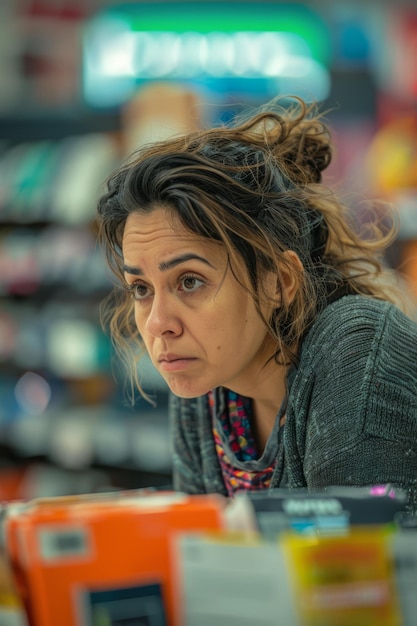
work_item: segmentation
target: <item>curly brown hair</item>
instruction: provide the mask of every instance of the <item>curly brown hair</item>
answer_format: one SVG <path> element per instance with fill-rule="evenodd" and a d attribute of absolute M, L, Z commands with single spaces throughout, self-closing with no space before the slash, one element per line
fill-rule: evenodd
<path fill-rule="evenodd" d="M 297 287 L 295 298 L 290 303 L 284 300 L 265 323 L 276 342 L 275 359 L 295 363 L 301 340 L 321 310 L 331 301 L 344 294 L 351 293 L 398 303 L 399 296 L 384 264 L 385 250 L 396 238 L 397 228 L 395 217 L 388 206 L 377 212 L 375 222 L 367 224 L 367 234 L 360 233 L 351 211 L 338 195 L 322 182 L 322 173 L 331 162 L 333 148 L 329 128 L 315 103 L 309 104 L 295 97 L 282 104 L 278 99 L 251 114 L 241 114 L 232 123 L 199 131 L 142 147 L 134 153 L 108 178 L 106 191 L 98 201 L 99 240 L 104 247 L 109 265 L 119 281 L 103 308 L 103 323 L 108 326 L 117 351 L 129 366 L 132 385 L 141 389 L 136 366 L 143 349 L 133 317 L 134 303 L 124 286 L 122 243 L 125 222 L 130 213 L 144 214 L 158 207 L 167 207 L 189 231 L 222 244 L 227 251 L 230 267 L 243 287 L 249 290 L 261 316 L 266 295 L 262 289 L 264 272 L 275 272 L 279 282 L 284 267 L 296 275 Z M 294 262 L 294 255 L 284 254 L 289 250 L 295 251 L 303 266 Z M 242 260 L 247 274 L 241 275 Z"/>

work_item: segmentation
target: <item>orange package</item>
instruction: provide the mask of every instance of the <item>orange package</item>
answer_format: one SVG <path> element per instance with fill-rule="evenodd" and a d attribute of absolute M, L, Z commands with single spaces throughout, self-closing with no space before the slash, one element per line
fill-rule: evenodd
<path fill-rule="evenodd" d="M 214 495 L 191 496 L 170 492 L 145 492 L 140 490 L 118 494 L 78 496 L 36 500 L 14 507 L 4 520 L 3 530 L 11 567 L 26 613 L 29 626 L 181 626 L 181 587 L 175 537 L 183 533 L 223 529 L 223 504 L 221 498 Z"/>

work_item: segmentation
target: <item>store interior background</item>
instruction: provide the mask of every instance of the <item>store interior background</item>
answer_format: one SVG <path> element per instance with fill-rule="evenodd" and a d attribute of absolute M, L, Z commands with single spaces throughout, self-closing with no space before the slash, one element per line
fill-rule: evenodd
<path fill-rule="evenodd" d="M 382 197 L 397 204 L 401 220 L 398 241 L 387 253 L 387 262 L 399 272 L 412 306 L 417 293 L 417 9 L 412 3 L 377 0 L 296 2 L 113 2 L 101 0 L 2 0 L 0 7 L 0 499 L 5 500 L 133 488 L 170 486 L 171 474 L 165 385 L 146 360 L 140 367 L 145 389 L 156 398 L 155 408 L 139 397 L 130 407 L 123 393 L 124 372 L 99 321 L 99 305 L 112 286 L 112 279 L 96 242 L 95 201 L 106 177 L 130 150 L 144 142 L 194 127 L 226 122 L 243 108 L 265 103 L 272 97 L 291 93 L 319 101 L 332 128 L 337 152 L 326 177 L 344 193 L 357 213 L 358 223 L 366 219 L 364 197 Z M 194 119 L 188 119 L 189 103 L 193 102 Z"/>

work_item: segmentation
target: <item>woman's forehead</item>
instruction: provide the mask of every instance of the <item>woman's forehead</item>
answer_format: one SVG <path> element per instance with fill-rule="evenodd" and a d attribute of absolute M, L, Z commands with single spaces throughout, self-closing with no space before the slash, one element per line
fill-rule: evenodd
<path fill-rule="evenodd" d="M 168 219 L 165 210 L 159 209 L 146 214 L 132 213 L 126 221 L 123 237 L 122 247 L 124 259 L 128 259 L 139 255 L 152 255 L 156 254 L 161 257 L 167 258 L 173 255 L 194 253 L 209 258 L 224 262 L 228 255 L 225 247 L 221 242 L 208 238 L 194 232 L 182 224 L 179 218 Z"/>
<path fill-rule="evenodd" d="M 126 220 L 123 235 L 123 241 L 133 236 L 147 240 L 150 238 L 170 237 L 191 242 L 207 244 L 214 243 L 214 241 L 195 232 L 189 227 L 181 221 L 175 210 L 163 207 L 159 207 L 145 213 L 139 211 L 130 213 Z"/>

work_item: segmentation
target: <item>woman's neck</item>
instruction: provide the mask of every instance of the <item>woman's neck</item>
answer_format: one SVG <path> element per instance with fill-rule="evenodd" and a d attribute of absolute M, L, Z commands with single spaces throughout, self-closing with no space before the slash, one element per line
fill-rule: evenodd
<path fill-rule="evenodd" d="M 250 396 L 252 400 L 252 431 L 260 454 L 264 449 L 267 441 L 274 427 L 277 415 L 286 396 L 286 388 L 287 368 L 274 364 L 275 368 L 270 372 L 266 373 L 265 378 L 259 386 Z"/>

